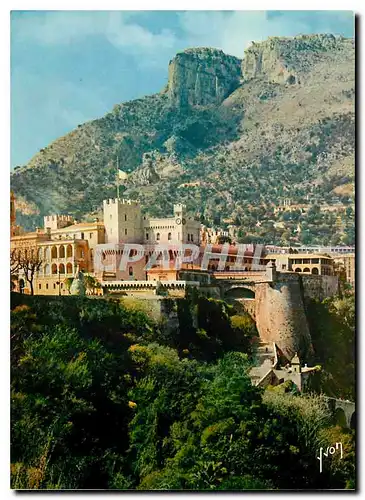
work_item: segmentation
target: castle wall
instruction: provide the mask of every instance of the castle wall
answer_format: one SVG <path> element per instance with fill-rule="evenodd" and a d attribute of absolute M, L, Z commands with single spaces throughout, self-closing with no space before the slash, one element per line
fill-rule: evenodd
<path fill-rule="evenodd" d="M 322 300 L 327 297 L 330 297 L 338 293 L 338 276 L 314 275 L 310 275 L 302 274 L 301 277 L 302 280 L 304 297 L 318 299 Z"/>
<path fill-rule="evenodd" d="M 310 348 L 311 340 L 304 308 L 300 279 L 299 275 L 291 274 L 286 275 L 281 275 L 279 280 L 271 284 L 265 283 L 257 283 L 255 287 L 256 319 L 256 323 L 258 331 L 262 340 L 268 342 L 275 342 L 278 346 L 290 360 L 297 351 L 302 355 L 307 353 Z"/>

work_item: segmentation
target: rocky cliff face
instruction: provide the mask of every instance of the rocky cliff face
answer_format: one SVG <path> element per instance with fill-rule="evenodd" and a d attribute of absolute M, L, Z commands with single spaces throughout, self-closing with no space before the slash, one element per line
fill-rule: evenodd
<path fill-rule="evenodd" d="M 275 83 L 287 83 L 291 84 L 300 83 L 301 79 L 309 69 L 327 53 L 333 54 L 337 52 L 344 51 L 352 48 L 353 41 L 342 37 L 336 37 L 331 34 L 319 34 L 317 35 L 306 35 L 289 38 L 285 38 L 271 37 L 266 41 L 259 43 L 253 42 L 251 46 L 245 51 L 245 55 L 242 63 L 242 69 L 243 77 L 247 80 L 260 77 Z"/>
<path fill-rule="evenodd" d="M 179 54 L 170 62 L 168 72 L 168 94 L 171 104 L 176 106 L 215 105 L 219 104 L 232 92 L 238 87 L 240 78 L 240 59 L 225 54 L 220 50 L 208 48 L 199 48 L 197 49 L 189 49 Z"/>
<path fill-rule="evenodd" d="M 353 215 L 343 215 L 341 221 L 329 215 L 307 217 L 303 214 L 292 220 L 273 212 L 273 208 L 284 198 L 290 198 L 293 203 L 334 204 L 353 200 L 355 146 L 354 141 L 355 52 L 353 40 L 327 35 L 315 35 L 291 38 L 276 38 L 253 44 L 246 52 L 241 71 L 241 60 L 214 49 L 190 49 L 177 55 L 170 63 L 168 86 L 157 94 L 118 104 L 103 117 L 80 125 L 73 131 L 41 149 L 27 165 L 19 166 L 11 175 L 11 186 L 17 198 L 23 202 L 17 206 L 18 223 L 30 230 L 42 223 L 42 216 L 55 212 L 70 214 L 79 219 L 99 211 L 103 200 L 116 197 L 116 173 L 117 157 L 121 169 L 130 174 L 119 190 L 124 197 L 138 198 L 153 216 L 162 216 L 171 212 L 176 201 L 184 203 L 209 226 L 221 226 L 231 219 L 247 241 L 286 243 L 339 244 L 353 244 Z M 273 220 L 280 221 L 281 225 L 273 228 Z M 296 232 L 299 222 L 303 229 L 301 233 Z"/>

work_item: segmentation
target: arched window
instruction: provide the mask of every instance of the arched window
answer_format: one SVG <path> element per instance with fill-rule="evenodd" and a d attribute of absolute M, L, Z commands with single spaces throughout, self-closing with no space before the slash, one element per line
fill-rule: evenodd
<path fill-rule="evenodd" d="M 70 245 L 67 245 L 66 252 L 67 259 L 68 258 L 73 256 L 73 252 L 72 245 L 68 244 Z"/>
<path fill-rule="evenodd" d="M 50 265 L 48 264 L 47 263 L 44 267 L 44 275 L 48 276 L 49 274 L 50 276 Z"/>
<path fill-rule="evenodd" d="M 54 262 L 54 264 L 52 264 L 52 274 L 57 274 L 57 266 Z"/>
<path fill-rule="evenodd" d="M 53 259 L 57 258 L 57 249 L 54 245 L 51 250 L 51 258 Z"/>
<path fill-rule="evenodd" d="M 47 246 L 44 250 L 44 260 L 49 261 L 50 259 L 50 248 L 48 247 Z"/>
<path fill-rule="evenodd" d="M 303 272 L 306 273 L 310 273 L 310 269 L 306 267 L 306 268 L 303 269 Z"/>
<path fill-rule="evenodd" d="M 65 248 L 62 244 L 59 248 L 59 258 L 65 258 Z"/>
<path fill-rule="evenodd" d="M 133 268 L 131 265 L 129 268 L 129 276 L 133 276 Z"/>
<path fill-rule="evenodd" d="M 160 233 L 157 233 L 156 236 L 156 240 L 159 241 L 160 239 Z"/>
<path fill-rule="evenodd" d="M 68 274 L 72 274 L 73 272 L 72 267 L 72 263 L 68 262 L 70 263 L 67 263 L 66 268 L 66 273 Z"/>
<path fill-rule="evenodd" d="M 65 267 L 63 263 L 62 262 L 59 266 L 59 273 L 61 274 L 65 274 Z"/>
<path fill-rule="evenodd" d="M 313 268 L 312 271 L 313 276 L 314 275 L 318 275 L 319 273 L 319 272 L 318 268 Z"/>
<path fill-rule="evenodd" d="M 301 271 L 301 269 L 300 268 L 296 268 L 295 271 L 295 272 L 300 273 Z"/>
<path fill-rule="evenodd" d="M 168 240 L 171 240 L 172 239 L 172 235 L 170 231 L 168 234 Z"/>

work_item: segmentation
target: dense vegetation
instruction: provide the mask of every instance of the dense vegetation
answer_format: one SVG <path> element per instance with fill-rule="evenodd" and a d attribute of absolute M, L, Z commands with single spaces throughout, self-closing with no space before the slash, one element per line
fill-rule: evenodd
<path fill-rule="evenodd" d="M 354 488 L 354 433 L 331 425 L 328 411 L 319 397 L 293 395 L 276 388 L 264 393 L 252 385 L 247 373 L 253 352 L 255 328 L 247 318 L 238 318 L 224 302 L 191 296 L 178 307 L 180 330 L 169 336 L 165 327 L 150 320 L 143 312 L 124 307 L 118 301 L 77 297 L 29 297 L 13 294 L 11 315 L 12 397 L 12 419 L 11 480 L 13 488 L 54 489 L 106 488 L 111 489 L 187 489 L 208 490 Z M 335 457 L 325 460 L 323 474 L 319 473 L 317 456 L 319 447 L 331 445 L 342 440 L 345 449 L 343 461 Z"/>
<path fill-rule="evenodd" d="M 355 295 L 351 292 L 345 292 L 344 294 L 323 300 L 308 300 L 306 305 L 307 313 L 314 351 L 314 362 L 321 365 L 322 369 L 312 380 L 312 389 L 334 397 L 355 401 L 356 394 L 355 378 L 356 374 L 355 363 L 355 347 L 356 343 L 355 326 L 356 322 L 355 311 Z"/>

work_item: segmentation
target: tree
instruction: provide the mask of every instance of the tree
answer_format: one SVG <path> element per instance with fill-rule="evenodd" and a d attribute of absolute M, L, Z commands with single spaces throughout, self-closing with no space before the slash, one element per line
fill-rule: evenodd
<path fill-rule="evenodd" d="M 92 293 L 95 293 L 95 290 L 101 288 L 101 284 L 98 282 L 96 278 L 88 274 L 84 275 L 84 281 L 86 289 Z M 70 286 L 71 288 L 71 283 Z"/>
<path fill-rule="evenodd" d="M 43 261 L 41 259 L 38 246 L 36 242 L 31 242 L 24 240 L 20 240 L 13 248 L 11 251 L 10 263 L 11 269 L 11 274 L 23 274 L 26 280 L 29 284 L 31 295 L 34 295 L 34 287 L 33 283 L 35 275 L 40 269 Z"/>
<path fill-rule="evenodd" d="M 20 254 L 19 250 L 15 248 L 12 248 L 10 254 L 10 266 L 11 276 L 16 276 L 21 267 Z"/>
<path fill-rule="evenodd" d="M 73 277 L 69 277 L 64 280 L 64 281 L 66 289 L 71 293 L 70 291 L 72 283 L 73 283 L 74 278 Z"/>

